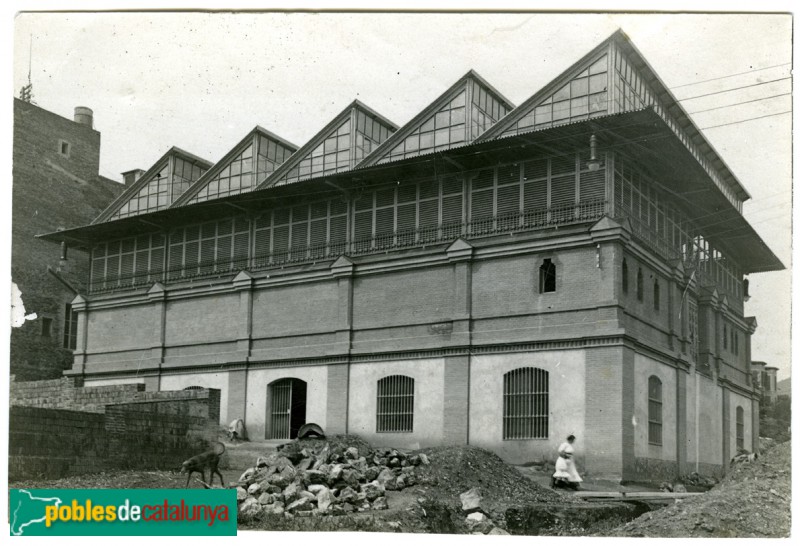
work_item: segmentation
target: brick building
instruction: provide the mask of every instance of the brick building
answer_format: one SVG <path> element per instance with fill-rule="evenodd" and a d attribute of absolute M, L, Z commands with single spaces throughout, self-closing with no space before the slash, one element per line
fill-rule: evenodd
<path fill-rule="evenodd" d="M 205 386 L 221 390 L 221 421 L 242 416 L 252 438 L 289 438 L 303 422 L 316 422 L 330 433 L 352 432 L 378 444 L 401 446 L 467 443 L 492 449 L 514 463 L 552 457 L 558 444 L 571 432 L 578 437 L 578 463 L 591 474 L 643 480 L 692 471 L 721 474 L 738 446 L 755 449 L 758 436 L 758 394 L 751 384 L 750 340 L 756 320 L 743 316 L 744 275 L 784 267 L 741 215 L 741 205 L 750 196 L 625 35 L 618 31 L 517 108 L 472 70 L 401 128 L 356 100 L 299 149 L 258 127 L 187 188 L 171 171 L 156 166 L 91 224 L 45 237 L 92 250 L 90 287 L 72 303 L 79 310 L 78 347 L 71 375 L 82 377 L 88 386 L 143 382 L 149 391 Z"/>
<path fill-rule="evenodd" d="M 12 280 L 21 292 L 26 314 L 35 313 L 37 317 L 12 330 L 11 339 L 10 371 L 20 380 L 56 378 L 72 366 L 72 353 L 77 337 L 76 316 L 70 308 L 71 300 L 88 289 L 88 257 L 83 250 L 76 248 L 63 261 L 59 247 L 36 239 L 34 235 L 88 222 L 97 216 L 123 189 L 122 185 L 99 175 L 100 133 L 92 128 L 92 111 L 82 107 L 75 108 L 75 120 L 70 120 L 28 102 L 14 99 L 12 216 Z"/>

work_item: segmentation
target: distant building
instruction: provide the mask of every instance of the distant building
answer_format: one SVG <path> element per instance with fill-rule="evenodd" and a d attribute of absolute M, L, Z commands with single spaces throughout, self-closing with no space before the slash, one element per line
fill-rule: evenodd
<path fill-rule="evenodd" d="M 767 362 L 757 361 L 752 361 L 751 374 L 753 378 L 753 384 L 759 391 L 763 401 L 770 404 L 775 402 L 779 394 L 778 388 L 777 373 L 778 367 L 767 366 Z"/>
<path fill-rule="evenodd" d="M 759 393 L 751 385 L 750 341 L 756 319 L 744 316 L 745 275 L 784 267 L 740 213 L 747 192 L 626 35 L 617 32 L 516 108 L 477 73 L 470 71 L 400 128 L 356 100 L 299 149 L 258 126 L 190 185 L 185 173 L 195 174 L 191 158 L 170 152 L 91 224 L 46 236 L 92 251 L 90 289 L 72 302 L 80 314 L 75 365 L 68 373 L 94 385 L 144 382 L 148 390 L 205 387 L 221 389 L 221 421 L 243 418 L 251 438 L 287 440 L 306 422 L 319 423 L 327 433 L 354 433 L 380 445 L 469 444 L 487 448 L 514 462 L 549 459 L 567 435 L 576 434 L 578 464 L 592 474 L 647 481 L 691 472 L 721 474 L 738 448 L 757 449 Z"/>
<path fill-rule="evenodd" d="M 82 107 L 75 108 L 75 120 L 66 119 L 29 102 L 14 99 L 12 218 L 12 280 L 19 288 L 27 314 L 35 313 L 37 318 L 11 330 L 10 372 L 19 380 L 56 378 L 72 366 L 72 354 L 77 338 L 77 314 L 70 306 L 77 293 L 86 293 L 89 268 L 88 253 L 77 248 L 71 249 L 63 259 L 59 248 L 50 243 L 36 239 L 35 235 L 91 221 L 124 189 L 122 185 L 99 175 L 100 133 L 92 128 L 92 111 Z"/>

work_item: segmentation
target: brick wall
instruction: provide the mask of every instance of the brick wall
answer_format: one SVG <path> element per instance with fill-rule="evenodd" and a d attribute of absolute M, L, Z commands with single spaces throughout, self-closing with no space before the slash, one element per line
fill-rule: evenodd
<path fill-rule="evenodd" d="M 107 406 L 105 417 L 105 433 L 107 437 L 110 465 L 117 469 L 146 469 L 179 470 L 182 461 L 206 449 L 209 442 L 216 438 L 218 427 L 218 404 L 216 419 L 209 419 L 208 415 L 214 411 L 211 397 L 205 398 L 143 401 Z"/>
<path fill-rule="evenodd" d="M 633 437 L 626 435 L 625 424 L 626 416 L 629 420 L 633 413 L 632 407 L 626 407 L 625 378 L 632 378 L 632 362 L 627 365 L 624 353 L 625 349 L 617 347 L 591 349 L 586 352 L 585 396 L 586 404 L 585 430 L 587 435 L 584 441 L 585 451 L 592 454 L 587 464 L 586 470 L 593 475 L 621 475 L 623 471 L 625 443 L 629 442 L 631 451 L 633 446 Z"/>
<path fill-rule="evenodd" d="M 69 379 L 47 381 L 11 383 L 11 405 L 9 441 L 9 476 L 11 480 L 42 477 L 53 478 L 113 469 L 154 469 L 177 470 L 183 460 L 205 449 L 217 436 L 220 411 L 220 391 L 216 389 L 181 391 L 144 392 L 142 384 L 98 387 L 74 387 Z"/>
<path fill-rule="evenodd" d="M 447 445 L 468 444 L 469 410 L 469 373 L 470 367 L 469 356 L 463 357 L 449 357 L 445 359 L 444 382 L 444 402 L 443 443 Z"/>
<path fill-rule="evenodd" d="M 59 377 L 72 361 L 72 353 L 63 347 L 63 334 L 65 305 L 73 300 L 76 294 L 47 271 L 47 266 L 59 268 L 60 249 L 58 245 L 35 239 L 35 235 L 54 231 L 60 228 L 89 224 L 125 187 L 98 175 L 100 144 L 100 132 L 34 105 L 14 99 L 14 109 L 12 212 L 12 280 L 21 290 L 26 313 L 36 313 L 38 318 L 12 330 L 10 346 L 10 370 L 21 379 L 43 379 Z M 84 253 L 70 248 L 63 275 L 78 291 L 88 277 L 88 256 Z M 63 140 L 70 144 L 69 156 L 61 156 L 59 144 Z M 43 319 L 52 319 L 50 335 L 43 335 Z"/>
<path fill-rule="evenodd" d="M 107 469 L 108 445 L 104 427 L 104 415 L 59 409 L 11 406 L 9 417 L 9 480 L 43 477 L 57 477 L 103 471 Z"/>
<path fill-rule="evenodd" d="M 142 401 L 174 401 L 204 399 L 209 398 L 209 409 L 205 414 L 206 418 L 215 415 L 218 422 L 220 410 L 220 398 L 218 389 L 166 391 L 145 392 L 145 385 L 140 383 L 91 387 L 75 387 L 73 379 L 63 378 L 58 380 L 26 381 L 11 381 L 9 405 L 44 408 L 61 409 L 99 413 L 104 413 L 108 405 Z M 217 392 L 216 397 L 208 393 Z"/>

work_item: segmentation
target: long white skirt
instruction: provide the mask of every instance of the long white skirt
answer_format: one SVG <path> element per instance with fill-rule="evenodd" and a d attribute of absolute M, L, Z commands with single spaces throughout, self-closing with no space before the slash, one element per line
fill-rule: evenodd
<path fill-rule="evenodd" d="M 570 482 L 582 482 L 582 479 L 578 473 L 573 459 L 567 459 L 559 456 L 555 465 L 555 471 L 553 475 L 554 478 L 559 478 L 566 479 Z"/>

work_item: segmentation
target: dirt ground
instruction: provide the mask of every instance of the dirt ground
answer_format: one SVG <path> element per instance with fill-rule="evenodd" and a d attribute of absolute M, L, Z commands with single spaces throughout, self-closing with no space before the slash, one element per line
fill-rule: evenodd
<path fill-rule="evenodd" d="M 465 523 L 460 508 L 459 494 L 475 486 L 482 492 L 484 509 L 497 527 L 506 528 L 505 518 L 509 508 L 535 505 L 556 507 L 561 513 L 569 514 L 570 506 L 580 509 L 588 504 L 569 493 L 549 489 L 549 471 L 507 465 L 493 453 L 475 447 L 443 447 L 424 450 L 432 464 L 418 468 L 418 485 L 399 491 L 386 491 L 389 510 L 362 512 L 339 517 L 326 516 L 287 518 L 272 515 L 240 523 L 240 529 L 296 531 L 366 531 L 428 533 L 468 533 L 472 530 Z M 704 495 L 686 500 L 646 513 L 634 520 L 612 529 L 607 521 L 579 527 L 570 526 L 569 515 L 551 528 L 543 529 L 540 534 L 648 537 L 787 537 L 790 529 L 791 475 L 790 447 L 788 442 L 770 449 L 754 462 L 736 464 L 722 482 Z M 31 480 L 9 484 L 14 488 L 184 488 L 186 477 L 176 472 L 148 471 L 120 471 L 52 480 Z M 586 480 L 583 490 L 647 490 L 643 487 L 626 487 L 595 480 Z M 235 483 L 245 468 L 222 469 L 226 484 Z M 192 481 L 189 487 L 203 487 L 198 481 Z M 236 466 L 244 466 L 245 458 L 236 460 Z"/>

